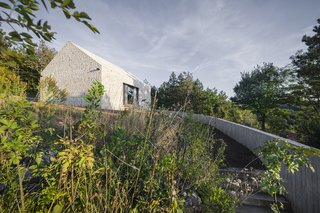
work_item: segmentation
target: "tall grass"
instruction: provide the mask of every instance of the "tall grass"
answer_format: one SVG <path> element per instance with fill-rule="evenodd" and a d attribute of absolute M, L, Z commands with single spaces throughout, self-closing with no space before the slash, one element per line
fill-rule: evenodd
<path fill-rule="evenodd" d="M 192 120 L 186 120 L 164 111 L 136 111 L 132 110 L 113 114 L 100 111 L 97 104 L 91 105 L 92 101 L 97 101 L 98 95 L 93 99 L 87 98 L 90 108 L 82 112 L 75 112 L 73 108 L 66 107 L 55 111 L 49 104 L 34 108 L 26 102 L 1 102 L 0 113 L 0 134 L 1 138 L 0 149 L 0 212 L 142 212 L 169 212 L 192 211 L 196 208 L 201 211 L 216 212 L 232 212 L 235 208 L 236 200 L 221 188 L 222 177 L 219 173 L 218 168 L 223 162 L 223 156 L 224 146 L 216 144 L 212 136 L 211 130 L 205 126 Z M 200 206 L 188 206 L 184 204 L 195 192 L 201 198 L 202 202 Z"/>

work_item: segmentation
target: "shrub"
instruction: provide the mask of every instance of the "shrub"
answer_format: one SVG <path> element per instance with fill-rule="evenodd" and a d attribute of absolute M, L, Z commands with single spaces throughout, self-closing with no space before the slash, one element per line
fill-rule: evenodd
<path fill-rule="evenodd" d="M 154 211 L 169 212 L 175 212 L 182 211 L 185 207 L 184 203 L 194 194 L 198 194 L 203 203 L 196 208 L 208 211 L 230 212 L 234 210 L 236 200 L 225 192 L 220 186 L 222 179 L 218 170 L 223 161 L 224 146 L 216 144 L 208 127 L 191 120 L 185 120 L 174 115 L 168 116 L 168 112 L 126 112 L 117 116 L 117 121 L 112 125 L 106 122 L 104 113 L 98 110 L 100 97 L 103 92 L 103 87 L 96 82 L 90 89 L 86 99 L 88 103 L 87 108 L 82 115 L 76 118 L 67 113 L 64 123 L 60 128 L 63 134 L 50 140 L 41 130 L 48 128 L 39 125 L 30 104 L 24 100 L 5 102 L 1 107 L 0 133 L 1 137 L 0 145 L 1 163 L 0 183 L 5 189 L 0 195 L 0 210 L 6 212 L 28 212 L 32 211 L 45 212 L 117 212 L 121 211 L 144 212 Z M 56 134 L 60 131 L 51 129 L 51 134 Z M 40 125 L 49 125 L 41 122 Z"/>
<path fill-rule="evenodd" d="M 12 97 L 25 97 L 26 93 L 25 94 L 26 84 L 21 81 L 19 76 L 9 71 L 4 67 L 1 67 L 0 65 L 0 99 L 2 99 Z"/>
<path fill-rule="evenodd" d="M 67 93 L 65 89 L 61 90 L 57 85 L 57 83 L 55 79 L 51 76 L 50 76 L 41 80 L 39 84 L 39 89 L 38 97 L 39 101 L 47 103 L 52 103 L 50 104 L 57 103 L 61 103 L 65 101 L 66 99 Z"/>
<path fill-rule="evenodd" d="M 311 163 L 309 157 L 312 156 L 320 156 L 320 152 L 315 149 L 309 149 L 302 147 L 294 146 L 285 141 L 283 142 L 278 139 L 276 140 L 272 140 L 267 142 L 264 146 L 260 148 L 260 154 L 265 161 L 265 165 L 267 170 L 262 177 L 261 184 L 262 190 L 274 197 L 274 202 L 271 206 L 271 209 L 275 212 L 280 212 L 280 209 L 283 209 L 283 204 L 277 200 L 277 195 L 283 195 L 287 192 L 283 185 L 284 181 L 280 174 L 281 170 L 284 166 L 287 171 L 292 174 L 298 171 L 303 167 L 309 168 L 314 173 L 314 169 Z"/>

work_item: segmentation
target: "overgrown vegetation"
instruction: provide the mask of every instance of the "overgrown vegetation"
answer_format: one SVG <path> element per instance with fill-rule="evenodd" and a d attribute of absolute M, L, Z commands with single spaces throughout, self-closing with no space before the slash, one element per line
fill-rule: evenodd
<path fill-rule="evenodd" d="M 95 81 L 85 97 L 87 105 L 86 111 L 75 113 L 73 109 L 54 110 L 48 103 L 60 103 L 66 98 L 66 92 L 58 88 L 54 79 L 48 78 L 39 83 L 40 73 L 55 55 L 55 50 L 48 48 L 43 41 L 37 47 L 28 31 L 40 38 L 50 42 L 55 37 L 49 24 L 37 19 L 35 13 L 41 4 L 47 10 L 46 1 L 26 1 L 0 2 L 1 12 L 0 24 L 18 25 L 21 31 L 1 32 L 0 41 L 0 181 L 0 212 L 179 212 L 183 211 L 234 212 L 239 201 L 237 197 L 229 193 L 222 186 L 228 181 L 219 173 L 219 168 L 223 163 L 225 145 L 214 140 L 208 127 L 188 119 L 182 119 L 173 114 L 155 111 L 156 106 L 174 110 L 186 109 L 191 112 L 215 116 L 257 128 L 260 121 L 260 128 L 279 134 L 298 133 L 301 141 L 315 146 L 319 146 L 319 56 L 319 25 L 314 28 L 315 36 L 303 36 L 303 41 L 308 47 L 306 52 L 300 51 L 293 57 L 290 82 L 286 79 L 288 72 L 277 72 L 281 70 L 271 64 L 259 65 L 253 72 L 244 74 L 234 92 L 239 92 L 238 103 L 227 100 L 226 94 L 210 88 L 204 89 L 200 80 L 194 80 L 190 73 L 172 74 L 168 82 L 164 82 L 158 90 L 158 102 L 154 102 L 152 112 L 139 112 L 129 111 L 118 114 L 107 114 L 99 110 L 100 98 L 105 88 L 99 83 Z M 281 204 L 277 200 L 277 195 L 286 193 L 280 173 L 283 163 L 290 173 L 295 173 L 304 165 L 312 169 L 308 156 L 320 154 L 311 149 L 304 149 L 275 141 L 267 143 L 261 150 L 261 155 L 266 161 L 267 172 L 262 178 L 262 189 L 276 198 L 272 209 L 277 212 L 281 209 Z M 67 1 L 52 0 L 49 7 L 61 10 L 67 19 L 72 18 L 84 24 L 94 32 L 99 32 L 89 21 L 90 17 L 84 12 L 77 11 L 73 0 Z M 26 101 L 26 95 L 35 96 L 40 88 L 44 93 L 38 94 L 45 103 L 34 105 Z"/>
<path fill-rule="evenodd" d="M 59 89 L 59 88 L 55 79 L 51 76 L 44 78 L 40 81 L 38 89 L 38 100 L 41 102 L 50 103 L 54 104 L 55 103 L 61 103 L 65 101 L 66 99 L 67 93 L 65 89 L 63 90 Z"/>
<path fill-rule="evenodd" d="M 230 212 L 234 211 L 237 200 L 221 188 L 222 177 L 219 173 L 218 168 L 223 162 L 223 144 L 217 144 L 214 140 L 210 129 L 196 122 L 189 120 L 184 120 L 174 115 L 168 118 L 167 113 L 143 112 L 125 112 L 119 115 L 107 115 L 98 110 L 100 97 L 104 87 L 98 82 L 94 83 L 86 97 L 88 106 L 84 114 L 74 114 L 70 111 L 57 112 L 45 110 L 49 106 L 43 106 L 35 110 L 25 99 L 23 88 L 19 81 L 15 81 L 7 85 L 13 88 L 21 88 L 14 93 L 22 96 L 16 98 L 11 94 L 2 96 L 5 101 L 1 102 L 0 115 L 0 134 L 1 138 L 0 149 L 0 183 L 1 187 L 0 196 L 0 208 L 2 212 L 49 212 L 114 212 L 130 210 L 134 212 L 147 211 L 174 212 L 196 208 L 212 212 Z M 184 203 L 195 194 L 201 197 L 201 203 L 196 206 L 189 206 Z M 51 126 L 48 120 L 52 120 Z"/>
<path fill-rule="evenodd" d="M 48 47 L 46 43 L 42 41 L 35 47 L 35 51 L 31 54 L 27 53 L 26 48 L 12 46 L 4 37 L 3 33 L 0 33 L 0 40 L 3 40 L 3 42 L 0 54 L 0 66 L 6 68 L 20 77 L 21 80 L 26 83 L 26 90 L 28 97 L 36 97 L 40 80 L 41 73 L 43 70 L 49 63 L 52 60 L 56 53 L 55 49 Z"/>
<path fill-rule="evenodd" d="M 292 174 L 298 171 L 303 167 L 307 167 L 314 173 L 314 169 L 311 163 L 309 157 L 314 156 L 320 156 L 319 150 L 313 149 L 307 149 L 303 147 L 294 146 L 285 141 L 278 140 L 274 141 L 267 141 L 263 147 L 261 147 L 259 155 L 265 160 L 265 164 L 267 169 L 262 177 L 261 184 L 261 189 L 269 194 L 274 197 L 274 202 L 271 206 L 271 209 L 275 212 L 280 212 L 281 209 L 283 209 L 283 204 L 277 200 L 277 195 L 286 195 L 286 190 L 283 184 L 285 181 L 281 175 L 281 171 L 284 169 Z"/>
<path fill-rule="evenodd" d="M 157 91 L 157 102 L 156 104 L 158 108 L 163 108 L 171 110 L 179 110 L 182 108 L 193 113 L 210 115 L 247 125 L 253 127 L 257 127 L 258 123 L 255 115 L 248 110 L 241 109 L 237 104 L 227 100 L 227 96 L 224 92 L 209 88 L 205 89 L 199 79 L 194 80 L 192 74 L 187 72 L 180 73 L 177 77 L 174 71 L 170 76 L 168 82 L 164 82 L 158 89 L 153 86 L 153 96 Z"/>

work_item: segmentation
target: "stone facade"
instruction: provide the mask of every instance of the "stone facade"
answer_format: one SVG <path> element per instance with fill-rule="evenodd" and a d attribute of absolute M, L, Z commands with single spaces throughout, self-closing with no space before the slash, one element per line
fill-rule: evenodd
<path fill-rule="evenodd" d="M 137 99 L 135 103 L 142 107 L 149 107 L 151 100 L 151 87 L 140 80 L 132 74 L 127 72 L 121 68 L 70 42 L 68 42 L 59 52 L 43 71 L 42 74 L 42 78 L 52 75 L 57 82 L 57 86 L 61 89 L 66 89 L 68 94 L 65 104 L 76 106 L 86 106 L 83 98 L 91 84 L 95 81 L 99 81 L 105 86 L 105 93 L 101 100 L 101 108 L 112 110 L 122 110 L 131 105 L 125 105 L 126 101 L 124 101 L 126 94 L 124 92 L 124 84 L 137 88 Z"/>

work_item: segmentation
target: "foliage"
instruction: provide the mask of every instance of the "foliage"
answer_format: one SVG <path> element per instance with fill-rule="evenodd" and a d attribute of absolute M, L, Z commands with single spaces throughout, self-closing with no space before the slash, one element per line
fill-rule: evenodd
<path fill-rule="evenodd" d="M 159 107 L 164 107 L 168 109 L 176 110 L 180 110 L 179 109 L 187 104 L 187 99 L 190 95 L 193 89 L 193 79 L 191 74 L 189 73 L 182 73 L 177 77 L 175 73 L 173 72 L 170 76 L 169 81 L 162 84 L 158 90 L 158 99 L 157 103 Z"/>
<path fill-rule="evenodd" d="M 198 79 L 194 80 L 192 74 L 187 72 L 179 73 L 178 78 L 174 72 L 170 76 L 168 82 L 164 82 L 158 89 L 157 97 L 157 107 L 160 108 L 162 107 L 171 110 L 186 110 L 194 113 L 201 114 L 210 115 L 251 126 L 256 126 L 257 121 L 255 117 L 252 113 L 247 110 L 243 110 L 238 107 L 237 104 L 228 101 L 225 93 L 216 89 L 209 89 L 211 88 L 204 89 L 202 83 Z M 154 95 L 157 89 L 154 86 L 152 89 L 152 94 Z"/>
<path fill-rule="evenodd" d="M 291 57 L 295 75 L 297 81 L 293 88 L 293 93 L 299 97 L 302 105 L 311 106 L 315 112 L 320 113 L 320 42 L 319 38 L 320 34 L 320 19 L 317 19 L 318 25 L 314 27 L 313 32 L 316 33 L 312 36 L 303 35 L 302 40 L 308 48 L 307 51 L 304 52 L 300 50 L 295 55 Z"/>
<path fill-rule="evenodd" d="M 33 53 L 33 47 L 37 45 L 32 41 L 33 36 L 28 33 L 31 32 L 40 39 L 47 41 L 53 41 L 55 32 L 51 31 L 51 27 L 48 22 L 36 17 L 36 12 L 43 8 L 49 11 L 49 8 L 62 11 L 67 19 L 73 18 L 77 21 L 86 25 L 89 29 L 95 33 L 99 33 L 95 26 L 94 26 L 88 22 L 91 20 L 87 13 L 78 11 L 77 12 L 74 0 L 53 0 L 49 1 L 43 0 L 13 0 L 8 2 L 1 1 L 0 6 L 2 10 L 0 16 L 0 24 L 7 24 L 12 30 L 5 37 L 7 41 L 11 44 L 19 44 L 26 48 L 28 53 Z"/>
<path fill-rule="evenodd" d="M 0 100 L 5 98 L 12 97 L 24 97 L 25 95 L 26 84 L 21 81 L 19 76 L 15 75 L 14 73 L 10 72 L 4 67 L 0 66 Z M 1 105 L 1 100 L 0 103 Z"/>
<path fill-rule="evenodd" d="M 41 80 L 39 86 L 39 92 L 38 97 L 41 102 L 54 104 L 55 103 L 61 103 L 65 101 L 66 99 L 67 93 L 65 89 L 61 90 L 57 85 L 57 83 L 55 79 L 51 76 L 50 76 Z"/>
<path fill-rule="evenodd" d="M 297 132 L 300 135 L 299 140 L 311 146 L 319 148 L 320 146 L 319 139 L 320 141 L 320 117 L 312 111 L 308 110 L 304 110 L 304 111 L 299 112 L 297 119 Z"/>
<path fill-rule="evenodd" d="M 87 108 L 86 106 L 87 111 L 90 111 L 95 109 L 99 107 L 101 102 L 101 96 L 103 96 L 104 92 L 104 87 L 99 81 L 95 81 L 89 89 L 88 92 L 89 93 L 85 95 L 84 99 L 87 103 Z"/>
<path fill-rule="evenodd" d="M 298 125 L 297 130 L 301 136 L 300 140 L 305 143 L 316 147 L 320 147 L 319 141 L 320 139 L 320 122 L 319 124 L 320 116 L 320 42 L 319 38 L 320 34 L 320 19 L 317 19 L 318 25 L 314 26 L 313 31 L 315 34 L 311 36 L 304 35 L 302 40 L 307 47 L 306 51 L 299 50 L 292 58 L 291 56 L 293 68 L 292 72 L 294 81 L 289 88 L 291 91 L 291 99 L 293 99 L 295 104 L 300 107 L 301 111 L 298 118 Z"/>
<path fill-rule="evenodd" d="M 14 211 L 27 212 L 31 211 L 46 212 L 118 212 L 130 210 L 134 212 L 147 211 L 180 212 L 185 208 L 184 203 L 188 196 L 196 191 L 204 202 L 201 208 L 211 211 L 228 212 L 233 211 L 237 201 L 220 187 L 221 177 L 217 168 L 223 161 L 224 146 L 215 143 L 208 128 L 196 122 L 168 116 L 167 112 L 127 112 L 120 114 L 114 122 L 105 120 L 106 116 L 99 110 L 100 98 L 104 91 L 103 86 L 95 82 L 89 90 L 86 99 L 88 105 L 83 115 L 77 120 L 70 111 L 62 115 L 63 126 L 55 125 L 56 130 L 49 126 L 38 126 L 51 124 L 40 120 L 45 118 L 39 117 L 39 124 L 35 116 L 43 113 L 34 113 L 32 107 L 22 99 L 3 102 L 0 110 L 2 117 L 0 128 L 1 140 L 0 145 L 1 163 L 0 184 L 5 187 L 5 191 L 0 192 L 0 209 L 5 212 Z M 44 129 L 48 129 L 54 137 L 49 137 L 43 133 Z"/>
<path fill-rule="evenodd" d="M 285 188 L 283 185 L 284 181 L 280 174 L 284 164 L 287 171 L 292 174 L 300 170 L 304 166 L 310 169 L 314 172 L 314 170 L 308 157 L 313 156 L 320 156 L 320 152 L 318 150 L 310 148 L 306 148 L 298 146 L 294 146 L 290 144 L 286 141 L 283 142 L 279 140 L 275 140 L 269 141 L 261 148 L 259 153 L 265 161 L 265 165 L 267 170 L 263 176 L 261 184 L 262 190 L 268 193 L 274 198 L 275 203 L 271 207 L 274 212 L 279 212 L 283 205 L 281 202 L 277 201 L 277 194 L 284 195 L 286 192 Z"/>
<path fill-rule="evenodd" d="M 27 88 L 26 88 L 28 96 L 35 96 L 38 92 L 38 85 L 40 80 L 41 72 L 53 58 L 56 53 L 55 49 L 49 48 L 42 40 L 36 47 L 34 54 L 28 54 L 24 48 L 12 48 L 8 47 L 4 50 L 0 56 L 0 62 L 1 66 L 7 67 L 7 68 L 15 73 L 20 76 L 21 80 L 27 84 Z"/>
<path fill-rule="evenodd" d="M 86 134 L 82 138 L 88 142 L 94 143 L 96 140 L 100 140 L 104 136 L 104 132 L 101 128 L 98 122 L 98 118 L 102 115 L 96 110 L 100 107 L 101 99 L 104 93 L 104 86 L 98 81 L 94 81 L 91 86 L 88 90 L 88 94 L 87 94 L 83 97 L 87 104 L 86 109 L 82 117 L 81 123 L 78 127 L 78 131 Z"/>
<path fill-rule="evenodd" d="M 223 179 L 219 174 L 218 170 L 224 161 L 224 152 L 226 145 L 222 142 L 217 149 L 217 144 L 214 140 L 213 136 L 207 127 L 192 120 L 187 119 L 183 125 L 182 131 L 179 135 L 180 138 L 179 145 L 182 149 L 179 153 L 178 158 L 179 171 L 181 172 L 182 177 L 186 177 L 185 183 L 182 189 L 184 191 L 197 191 L 203 199 L 204 207 L 204 211 L 209 212 L 234 212 L 237 202 L 236 198 L 229 194 L 221 187 Z"/>
<path fill-rule="evenodd" d="M 264 63 L 263 66 L 258 66 L 251 72 L 247 72 L 241 73 L 241 79 L 239 83 L 234 87 L 235 96 L 233 99 L 234 101 L 251 110 L 256 114 L 263 130 L 265 129 L 266 115 L 273 109 L 279 106 L 281 100 L 284 95 L 283 87 L 282 86 L 284 82 L 285 78 L 285 73 L 271 63 Z"/>
<path fill-rule="evenodd" d="M 5 185 L 6 194 L 7 195 L 0 200 L 0 210 L 3 211 L 3 206 L 14 203 L 21 212 L 26 212 L 27 205 L 26 194 L 24 188 L 24 181 L 29 178 L 27 175 L 31 162 L 27 157 L 32 157 L 35 162 L 39 163 L 39 157 L 41 157 L 41 152 L 37 152 L 37 146 L 42 140 L 36 133 L 39 128 L 39 126 L 35 119 L 31 110 L 31 105 L 21 97 L 14 99 L 10 97 L 6 97 L 4 103 L 0 103 L 0 139 L 1 137 L 0 146 L 0 183 Z M 15 210 L 10 210 L 12 206 L 8 206 L 8 211 L 13 211 Z"/>
<path fill-rule="evenodd" d="M 291 133 L 291 134 L 295 132 L 298 124 L 297 123 L 298 111 L 290 108 L 288 107 L 278 107 L 269 111 L 266 117 L 266 122 L 267 124 L 266 129 L 267 131 L 283 137 L 287 137 L 286 136 L 287 133 Z"/>

